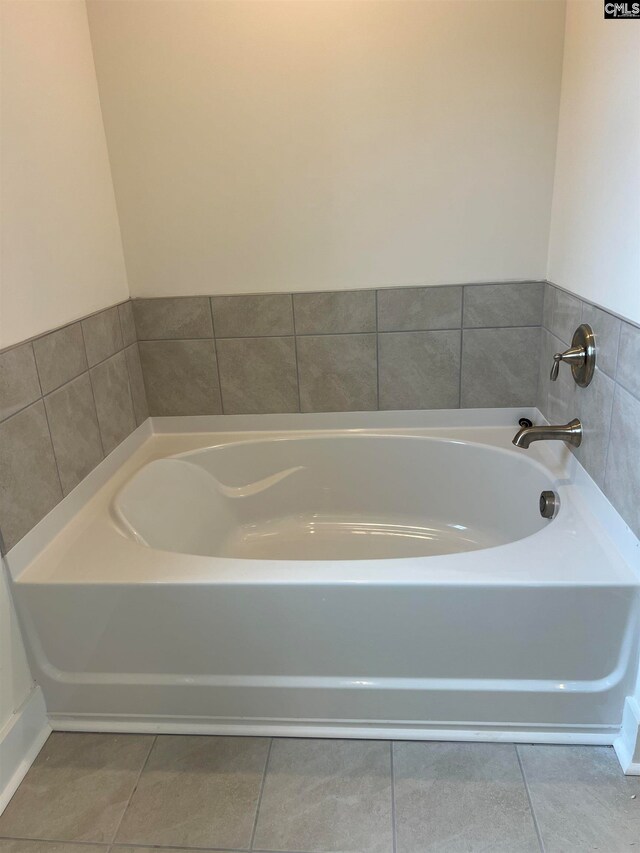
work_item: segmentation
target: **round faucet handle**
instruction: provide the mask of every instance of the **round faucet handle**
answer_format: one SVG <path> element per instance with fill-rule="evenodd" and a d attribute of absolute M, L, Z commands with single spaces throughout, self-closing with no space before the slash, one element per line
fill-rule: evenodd
<path fill-rule="evenodd" d="M 591 382 L 594 373 L 596 354 L 595 337 L 590 326 L 586 324 L 581 324 L 573 335 L 571 347 L 564 352 L 554 354 L 550 377 L 551 381 L 556 381 L 559 374 L 559 368 L 562 361 L 566 362 L 571 368 L 573 378 L 578 385 L 585 387 Z"/>

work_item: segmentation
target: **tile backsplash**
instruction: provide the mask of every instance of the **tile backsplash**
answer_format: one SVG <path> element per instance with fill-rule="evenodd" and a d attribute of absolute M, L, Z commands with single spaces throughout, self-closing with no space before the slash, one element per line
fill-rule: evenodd
<path fill-rule="evenodd" d="M 576 455 L 636 533 L 640 533 L 640 431 L 640 382 L 635 368 L 640 358 L 640 329 L 541 281 L 311 293 L 181 297 L 130 300 L 0 353 L 0 531 L 9 549 L 148 416 L 415 409 L 537 406 L 550 421 L 565 422 L 576 415 L 584 421 L 586 438 Z M 576 388 L 563 364 L 557 384 L 548 380 L 553 352 L 565 348 L 580 321 L 590 322 L 596 332 L 599 353 L 596 377 L 587 389 Z"/>
<path fill-rule="evenodd" d="M 0 529 L 5 548 L 12 547 L 149 415 L 131 304 L 127 302 L 103 311 L 0 353 Z"/>
<path fill-rule="evenodd" d="M 545 284 L 538 282 L 504 284 L 398 288 L 333 292 L 145 299 L 134 300 L 133 308 L 151 415 L 228 414 L 513 406 L 534 404 L 538 379 L 537 360 L 530 355 L 538 350 Z"/>
<path fill-rule="evenodd" d="M 583 423 L 584 435 L 582 446 L 572 450 L 586 470 L 606 495 L 637 536 L 640 536 L 640 384 L 638 366 L 640 362 L 640 328 L 635 326 L 548 283 L 545 288 L 537 406 L 551 423 L 565 423 L 577 416 Z M 597 352 L 595 376 L 589 386 L 582 388 L 574 383 L 569 366 L 561 364 L 557 382 L 551 382 L 549 376 L 554 353 L 567 349 L 577 326 L 583 322 L 590 324 L 595 332 Z"/>

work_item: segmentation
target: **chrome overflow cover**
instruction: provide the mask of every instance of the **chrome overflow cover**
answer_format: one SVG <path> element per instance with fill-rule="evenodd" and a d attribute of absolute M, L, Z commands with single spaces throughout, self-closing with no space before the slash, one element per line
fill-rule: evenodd
<path fill-rule="evenodd" d="M 541 493 L 539 501 L 539 509 L 542 517 L 548 519 L 552 519 L 557 516 L 560 506 L 560 500 L 558 495 L 554 491 L 546 490 Z"/>

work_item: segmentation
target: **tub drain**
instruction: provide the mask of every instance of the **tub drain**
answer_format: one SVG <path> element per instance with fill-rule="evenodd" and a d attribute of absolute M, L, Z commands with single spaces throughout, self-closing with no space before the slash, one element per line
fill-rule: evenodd
<path fill-rule="evenodd" d="M 554 492 L 549 490 L 546 490 L 541 493 L 539 501 L 539 508 L 542 518 L 551 519 L 555 518 L 559 510 L 560 502 L 558 495 Z"/>

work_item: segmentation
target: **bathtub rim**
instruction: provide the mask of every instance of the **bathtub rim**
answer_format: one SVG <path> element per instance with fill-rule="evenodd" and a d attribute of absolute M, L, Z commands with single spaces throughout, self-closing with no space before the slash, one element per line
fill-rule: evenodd
<path fill-rule="evenodd" d="M 264 432 L 294 429 L 320 431 L 333 431 L 343 429 L 351 431 L 393 430 L 411 432 L 417 429 L 439 430 L 514 427 L 520 417 L 527 417 L 538 423 L 549 423 L 536 407 L 511 407 L 505 408 L 423 410 L 296 414 L 223 415 L 148 418 L 116 448 L 30 531 L 1 558 L 14 583 L 24 572 L 57 538 L 87 504 L 95 499 L 104 486 L 152 441 L 176 435 L 191 435 L 196 442 L 203 433 Z M 543 464 L 562 472 L 573 497 L 596 517 L 619 554 L 640 580 L 640 541 L 576 458 L 560 441 L 536 444 L 526 452 L 542 460 Z M 159 457 L 150 455 L 146 461 Z"/>
<path fill-rule="evenodd" d="M 87 526 L 110 505 L 114 495 L 134 473 L 151 460 L 210 446 L 212 437 L 256 440 L 256 433 L 272 437 L 275 433 L 292 431 L 325 434 L 338 432 L 412 434 L 427 430 L 433 438 L 450 438 L 454 430 L 459 438 L 473 431 L 476 444 L 487 444 L 510 453 L 525 453 L 544 468 L 552 480 L 557 480 L 565 504 L 564 521 L 569 521 L 568 512 L 596 514 L 598 522 L 589 533 L 606 548 L 615 545 L 612 563 L 620 565 L 620 571 L 606 574 L 595 567 L 595 585 L 637 585 L 640 581 L 640 543 L 566 447 L 559 442 L 537 444 L 529 450 L 508 450 L 506 440 L 523 409 L 497 409 L 408 412 L 326 413 L 320 415 L 212 416 L 178 419 L 147 420 L 5 557 L 14 582 L 35 584 L 52 580 L 52 575 L 36 568 L 66 553 L 75 531 Z M 132 541 L 119 532 L 116 539 L 107 537 L 127 553 L 125 559 L 144 558 L 143 549 L 154 564 L 145 577 L 128 574 L 116 578 L 111 572 L 96 575 L 95 583 L 205 583 L 295 582 L 292 572 L 282 569 L 276 579 L 245 571 L 250 563 L 264 566 L 278 561 L 248 561 L 157 551 Z M 486 554 L 503 556 L 505 549 L 516 549 L 533 537 L 541 537 L 548 547 L 547 556 L 552 559 L 554 534 L 560 533 L 562 513 L 554 522 L 526 538 L 480 551 L 418 558 L 400 558 L 404 569 L 419 569 L 408 573 L 404 583 L 444 583 L 436 567 L 445 559 L 447 568 L 456 568 L 460 560 L 487 560 Z M 345 565 L 354 566 L 358 561 L 322 562 L 322 567 L 334 565 L 334 577 L 324 576 L 321 582 L 370 583 L 389 583 L 389 568 L 396 560 L 360 560 L 363 573 L 352 572 L 345 581 Z M 492 575 L 483 572 L 474 577 L 477 584 L 560 585 L 590 582 L 584 577 L 559 578 L 553 573 L 544 576 Z M 172 574 L 176 558 L 189 564 L 192 577 Z M 56 580 L 61 583 L 91 582 L 84 571 Z M 211 560 L 216 561 L 218 572 L 214 581 L 211 577 Z M 473 576 L 459 576 L 458 582 L 473 583 Z M 312 571 L 317 562 L 305 560 L 305 569 Z M 543 420 L 536 410 L 527 410 L 539 422 Z M 424 570 L 424 563 L 430 563 L 431 579 Z M 290 568 L 301 563 L 292 560 Z M 164 577 L 158 570 L 164 564 Z M 176 441 L 182 449 L 176 452 Z"/>

